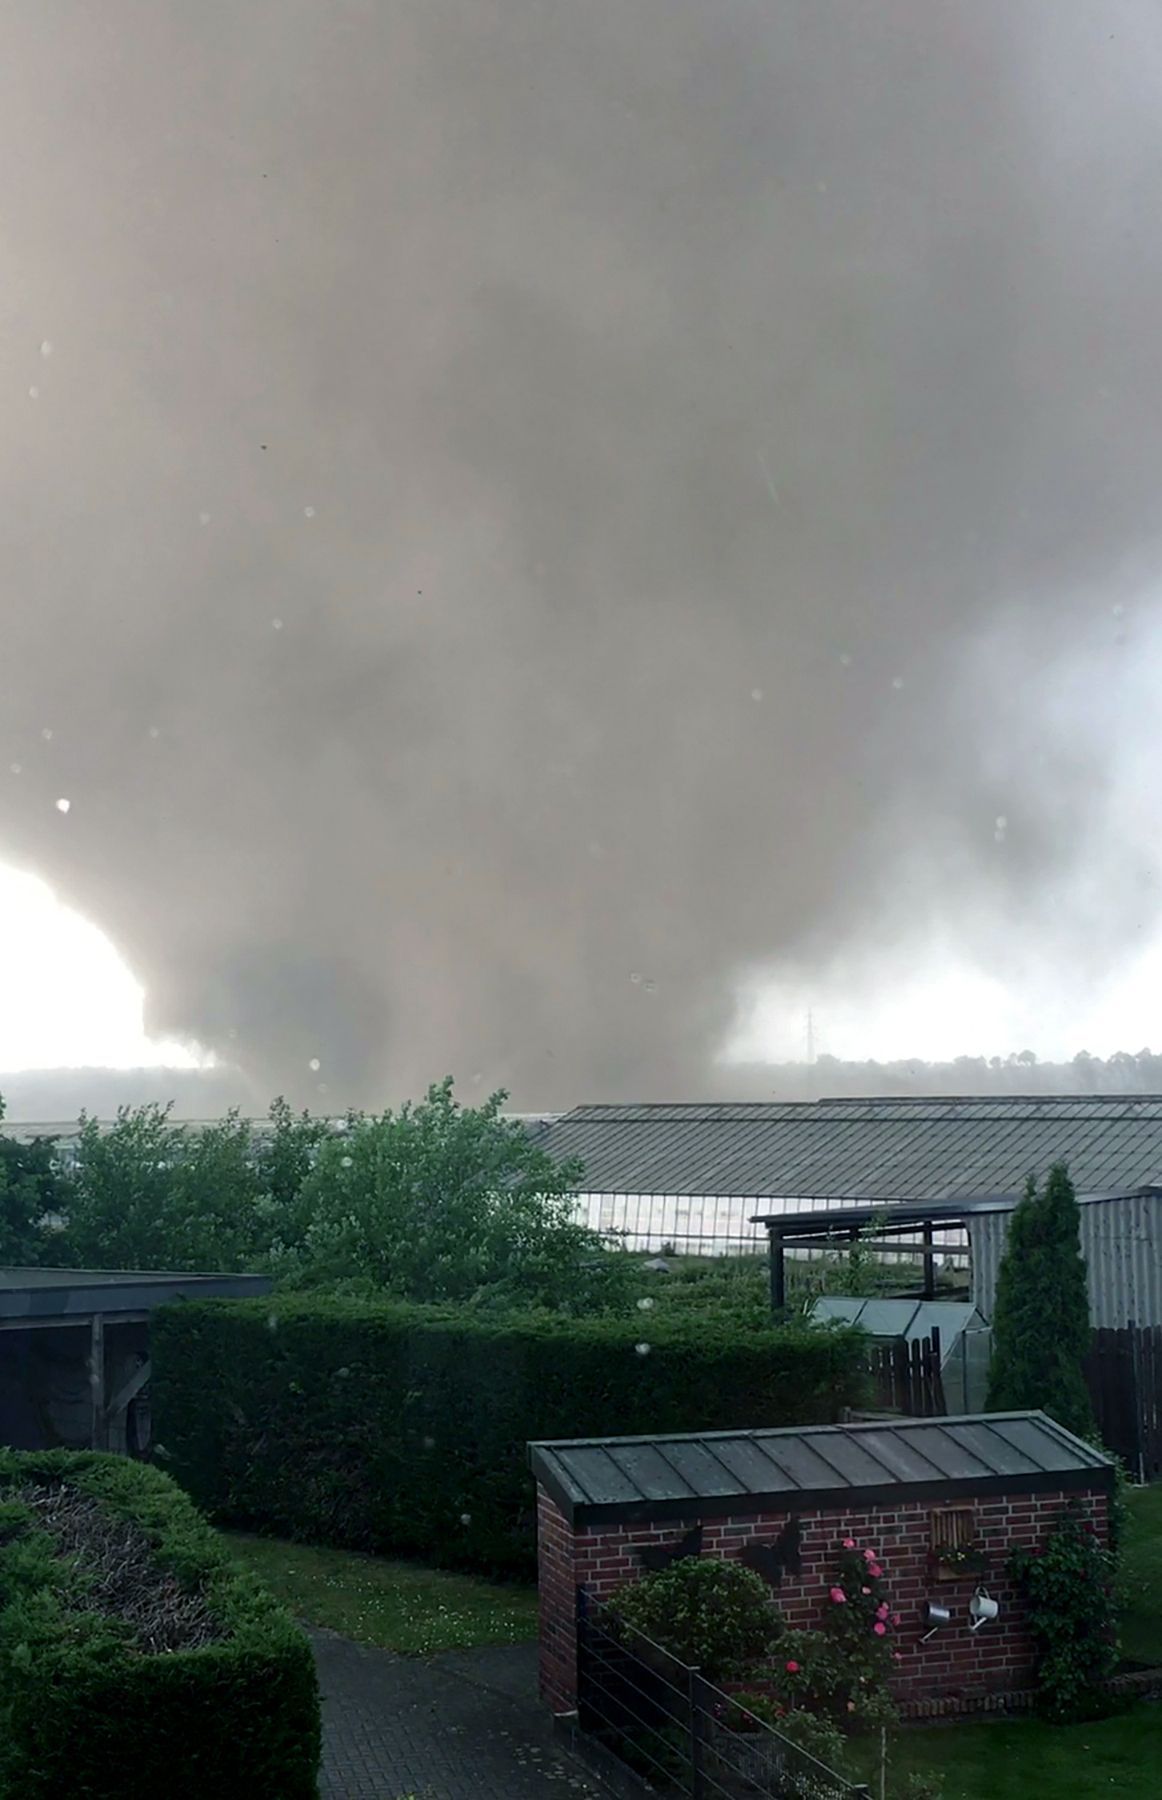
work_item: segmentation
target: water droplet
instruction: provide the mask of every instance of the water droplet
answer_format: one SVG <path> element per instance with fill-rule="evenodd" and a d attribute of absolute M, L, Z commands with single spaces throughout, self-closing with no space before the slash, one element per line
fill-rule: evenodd
<path fill-rule="evenodd" d="M 465 1512 L 460 1515 L 460 1523 L 465 1526 L 469 1526 L 472 1521 L 472 1514 Z"/>
<path fill-rule="evenodd" d="M 761 702 L 765 696 L 762 689 L 757 687 L 751 690 L 751 695 L 752 701 Z"/>
<path fill-rule="evenodd" d="M 429 1450 L 435 1448 L 435 1438 L 429 1435 L 425 1435 L 422 1439 L 422 1443 L 424 1448 Z"/>
<path fill-rule="evenodd" d="M 345 1366 L 336 1370 L 336 1376 L 339 1378 L 346 1378 L 350 1376 L 350 1369 Z"/>
<path fill-rule="evenodd" d="M 211 521 L 212 515 L 208 512 L 204 511 L 199 513 L 199 523 L 203 526 L 207 526 Z"/>
<path fill-rule="evenodd" d="M 159 738 L 160 734 L 159 728 L 155 726 L 151 726 L 148 733 L 149 737 L 155 740 Z"/>
<path fill-rule="evenodd" d="M 633 985 L 640 985 L 642 978 L 641 973 L 634 971 L 630 973 L 629 979 Z"/>
<path fill-rule="evenodd" d="M 41 734 L 42 738 L 46 741 L 51 741 L 54 735 L 53 728 L 43 728 Z"/>
<path fill-rule="evenodd" d="M 654 1298 L 648 1297 L 641 1297 L 636 1303 L 639 1310 L 647 1311 L 653 1308 L 655 1304 Z"/>
<path fill-rule="evenodd" d="M 41 342 L 40 349 L 41 357 L 46 360 L 53 354 L 53 345 L 51 341 L 46 339 Z"/>
<path fill-rule="evenodd" d="M 997 830 L 1002 832 L 1006 830 L 1008 821 L 1006 815 L 998 815 L 995 820 L 995 826 Z"/>
<path fill-rule="evenodd" d="M 853 659 L 850 653 L 845 652 L 840 654 L 839 659 L 842 666 L 847 667 L 851 667 Z"/>
<path fill-rule="evenodd" d="M 10 764 L 10 772 L 14 775 L 20 775 L 22 772 L 22 764 L 18 762 L 14 762 Z"/>
<path fill-rule="evenodd" d="M 353 1166 L 353 1158 L 349 1155 L 345 1155 L 340 1160 L 341 1167 L 345 1168 L 349 1168 Z"/>
<path fill-rule="evenodd" d="M 58 798 L 55 803 L 57 809 L 61 814 L 66 814 L 70 811 L 71 803 L 67 798 Z"/>
<path fill-rule="evenodd" d="M 278 1329 L 279 1320 L 276 1314 L 272 1312 L 267 1315 L 266 1323 L 267 1329 L 273 1332 Z"/>
<path fill-rule="evenodd" d="M 304 516 L 309 519 L 315 517 L 315 508 L 309 505 L 303 508 Z"/>
<path fill-rule="evenodd" d="M 308 1067 L 313 1072 L 318 1072 L 321 1067 L 321 1060 L 317 1057 L 312 1057 L 309 1061 Z"/>
<path fill-rule="evenodd" d="M 1124 616 L 1125 608 L 1123 603 L 1119 602 L 1112 605 L 1111 612 L 1113 616 L 1119 618 Z"/>
<path fill-rule="evenodd" d="M 283 629 L 283 620 L 278 617 L 272 619 L 271 623 L 274 630 L 278 631 Z"/>
<path fill-rule="evenodd" d="M 648 978 L 643 983 L 643 988 L 646 993 L 655 993 L 657 984 L 652 978 Z"/>
<path fill-rule="evenodd" d="M 898 691 L 904 687 L 904 678 L 901 676 L 895 676 L 892 681 L 892 688 Z"/>
<path fill-rule="evenodd" d="M 644 1341 L 636 1344 L 635 1349 L 636 1354 L 642 1357 L 649 1355 L 652 1348 L 649 1343 Z"/>
<path fill-rule="evenodd" d="M 29 398 L 35 400 L 39 398 L 40 392 L 39 388 L 35 385 L 29 387 L 28 392 Z"/>

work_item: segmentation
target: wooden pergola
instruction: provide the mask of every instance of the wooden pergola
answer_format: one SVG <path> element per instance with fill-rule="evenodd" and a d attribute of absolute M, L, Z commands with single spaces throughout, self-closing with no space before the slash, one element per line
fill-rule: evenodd
<path fill-rule="evenodd" d="M 151 1363 L 146 1349 L 135 1372 L 112 1393 L 107 1392 L 107 1349 L 110 1335 L 129 1327 L 146 1325 L 154 1308 L 182 1298 L 236 1298 L 262 1296 L 271 1290 L 270 1278 L 256 1275 L 107 1271 L 34 1268 L 0 1268 L 0 1333 L 64 1328 L 85 1336 L 78 1344 L 78 1353 L 87 1356 L 90 1400 L 90 1448 L 125 1448 L 127 1410 L 150 1381 Z"/>
<path fill-rule="evenodd" d="M 936 1297 L 935 1232 L 967 1228 L 970 1217 L 985 1211 L 1011 1211 L 1015 1201 L 1011 1196 L 954 1201 L 878 1200 L 855 1205 L 754 1216 L 751 1221 L 767 1228 L 772 1310 L 780 1313 L 786 1307 L 786 1249 L 835 1251 L 859 1241 L 863 1249 L 901 1255 L 911 1250 L 918 1255 L 923 1267 L 922 1293 L 928 1300 Z M 874 1224 L 875 1236 L 865 1235 Z"/>

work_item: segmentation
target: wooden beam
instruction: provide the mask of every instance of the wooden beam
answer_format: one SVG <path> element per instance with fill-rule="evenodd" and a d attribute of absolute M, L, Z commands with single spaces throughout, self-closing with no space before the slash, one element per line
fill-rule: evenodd
<path fill-rule="evenodd" d="M 147 1359 L 108 1401 L 105 1411 L 106 1421 L 113 1421 L 127 1410 L 128 1406 L 150 1380 L 151 1362 Z"/>
<path fill-rule="evenodd" d="M 95 1312 L 90 1323 L 89 1377 L 90 1383 L 90 1408 L 91 1418 L 90 1439 L 92 1449 L 104 1449 L 106 1444 L 104 1315 Z"/>

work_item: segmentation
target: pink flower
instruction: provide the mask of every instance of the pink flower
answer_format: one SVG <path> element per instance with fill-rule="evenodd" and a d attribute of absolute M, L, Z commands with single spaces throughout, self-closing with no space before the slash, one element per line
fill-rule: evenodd
<path fill-rule="evenodd" d="M 869 1563 L 873 1563 L 878 1559 L 875 1551 L 871 1549 L 866 1549 L 863 1553 L 865 1561 Z"/>
<path fill-rule="evenodd" d="M 864 1586 L 860 1589 L 863 1596 L 868 1596 L 872 1593 L 870 1587 Z"/>
<path fill-rule="evenodd" d="M 891 1621 L 894 1627 L 899 1627 L 902 1623 L 902 1616 L 898 1613 L 891 1614 Z"/>
<path fill-rule="evenodd" d="M 886 1631 L 886 1625 L 881 1621 L 878 1620 L 873 1626 L 874 1633 L 878 1636 L 883 1636 Z"/>
<path fill-rule="evenodd" d="M 886 1602 L 879 1604 L 876 1610 L 876 1617 L 880 1620 L 886 1620 L 889 1613 L 889 1608 Z"/>
<path fill-rule="evenodd" d="M 877 1563 L 873 1563 L 869 1565 L 868 1572 L 874 1580 L 881 1577 L 883 1573 L 881 1566 Z"/>
<path fill-rule="evenodd" d="M 846 1603 L 846 1595 L 842 1589 L 838 1587 L 832 1587 L 830 1591 L 830 1599 L 835 1604 L 841 1604 Z"/>
<path fill-rule="evenodd" d="M 854 1550 L 856 1547 L 855 1539 L 848 1537 L 843 1540 L 842 1547 L 846 1550 Z"/>
<path fill-rule="evenodd" d="M 901 1652 L 897 1651 L 892 1653 L 893 1660 L 897 1662 L 901 1662 L 904 1660 Z"/>
<path fill-rule="evenodd" d="M 855 1702 L 850 1700 L 847 1703 L 847 1711 L 852 1714 L 855 1710 Z"/>
<path fill-rule="evenodd" d="M 800 1666 L 797 1661 L 790 1660 L 785 1663 L 786 1672 L 794 1674 L 799 1672 Z"/>

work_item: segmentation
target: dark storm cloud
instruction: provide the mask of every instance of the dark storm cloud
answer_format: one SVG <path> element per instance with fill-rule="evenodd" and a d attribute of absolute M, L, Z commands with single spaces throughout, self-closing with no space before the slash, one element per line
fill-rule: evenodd
<path fill-rule="evenodd" d="M 41 870 L 114 937 L 148 986 L 150 1024 L 238 1055 L 260 1086 L 372 1104 L 453 1069 L 465 1085 L 507 1082 L 527 1106 L 704 1092 L 742 971 L 871 934 L 925 895 L 985 931 L 1019 893 L 1030 932 L 1071 871 L 1104 788 L 1100 744 L 1012 767 L 994 755 L 1012 717 L 1035 715 L 1043 644 L 1066 645 L 1157 567 L 1156 473 L 1161 446 L 1160 23 L 1147 1 L 1074 9 L 1041 0 L 701 5 L 689 0 L 395 4 L 39 4 L 8 8 L 0 89 L 5 185 L 4 661 L 0 682 L 0 853 Z M 976 854 L 1001 807 L 1027 821 L 1011 858 Z M 978 654 L 1000 621 L 1020 627 L 990 678 Z M 1069 784 L 1068 818 L 1041 802 Z"/>

